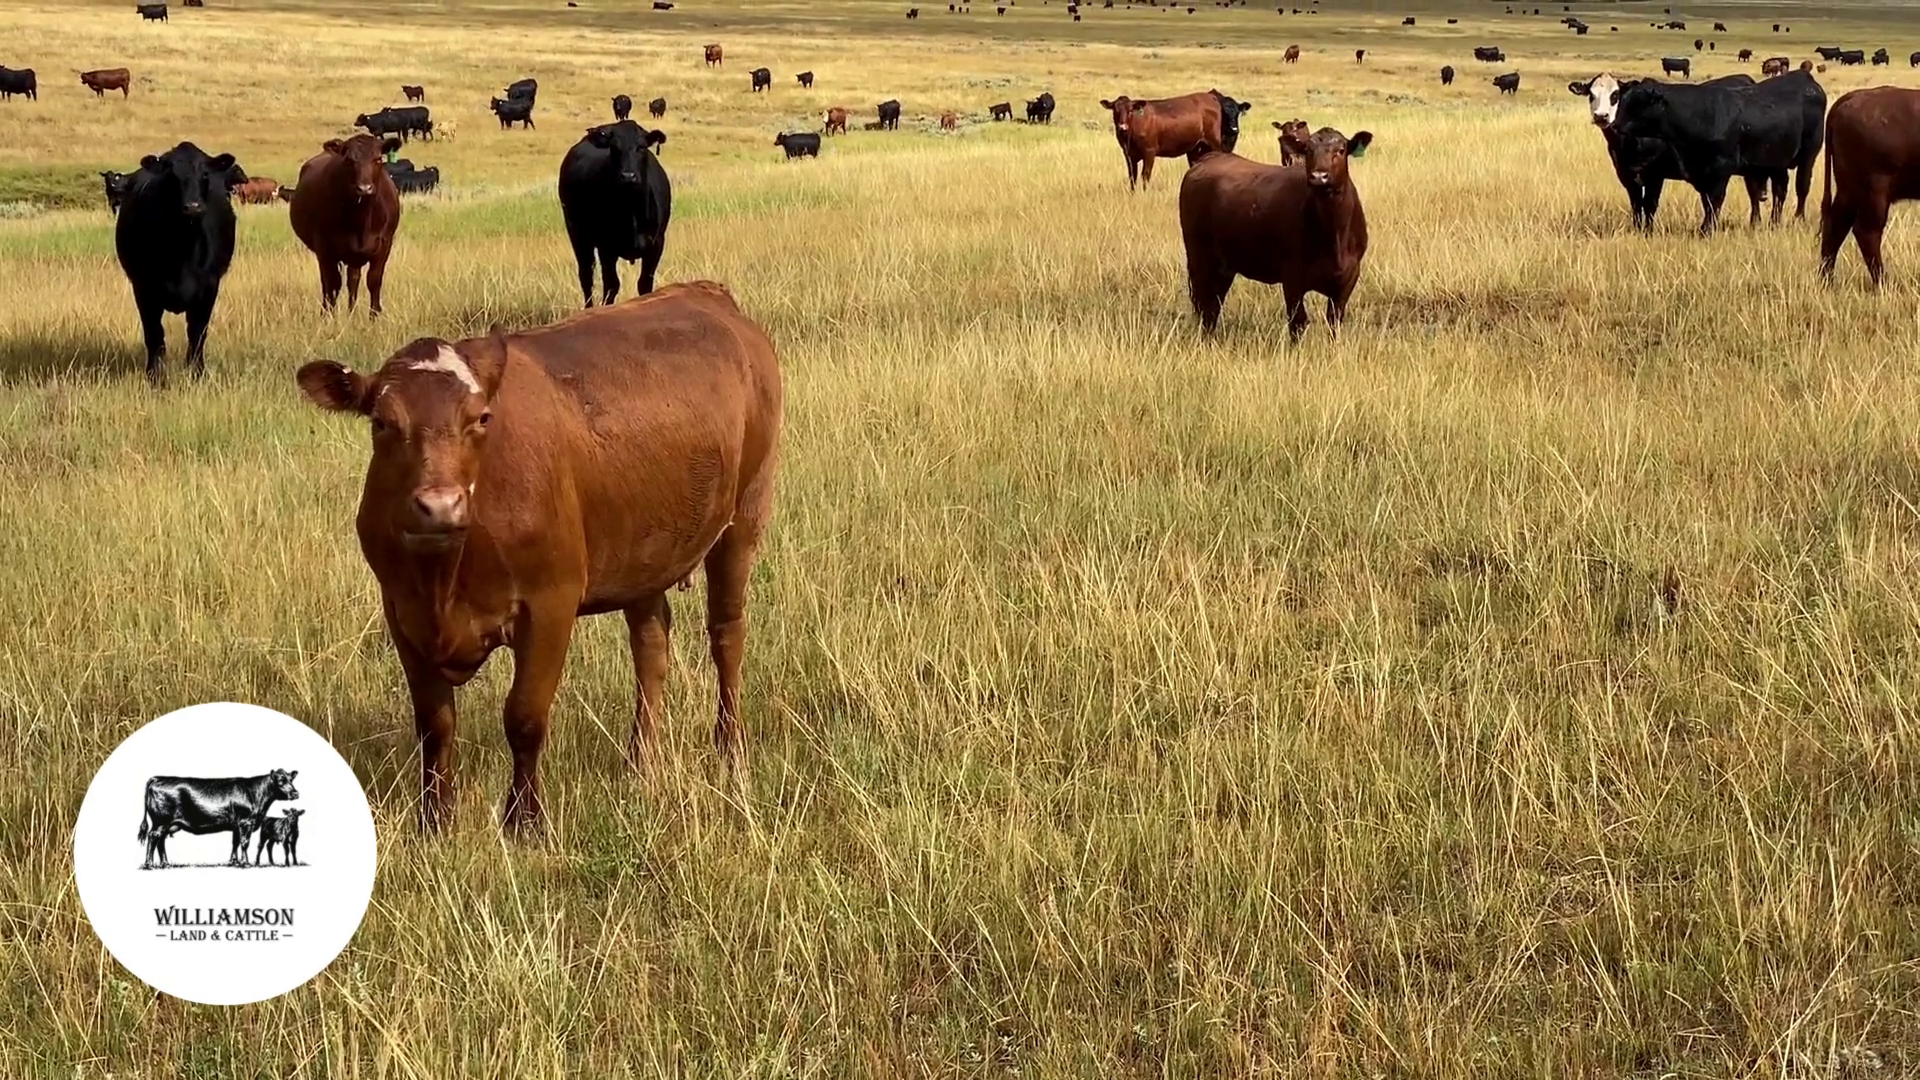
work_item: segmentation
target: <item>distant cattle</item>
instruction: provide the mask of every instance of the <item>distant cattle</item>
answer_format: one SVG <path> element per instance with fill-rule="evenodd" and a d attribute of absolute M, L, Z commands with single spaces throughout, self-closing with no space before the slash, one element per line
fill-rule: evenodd
<path fill-rule="evenodd" d="M 810 71 L 806 71 L 798 74 L 796 77 L 797 82 L 805 89 L 811 89 L 814 81 L 814 73 Z"/>
<path fill-rule="evenodd" d="M 272 178 L 260 176 L 250 176 L 247 180 L 231 188 L 233 197 L 243 204 L 256 205 L 270 204 L 276 201 L 281 185 Z"/>
<path fill-rule="evenodd" d="M 1737 54 L 1737 59 L 1742 62 L 1750 62 L 1753 56 L 1753 51 L 1749 48 L 1742 48 Z"/>
<path fill-rule="evenodd" d="M 1790 57 L 1770 57 L 1763 61 L 1761 68 L 1763 76 L 1771 77 L 1783 74 L 1791 67 Z"/>
<path fill-rule="evenodd" d="M 652 9 L 658 11 L 670 11 L 674 9 L 674 3 L 669 0 L 653 0 Z"/>
<path fill-rule="evenodd" d="M 263 858 L 266 865 L 274 865 L 274 850 L 276 846 L 280 849 L 282 862 L 288 866 L 298 865 L 297 856 L 299 818 L 306 812 L 299 808 L 289 808 L 282 816 L 261 816 L 259 831 L 259 846 L 254 859 L 255 865 L 260 865 Z M 187 0 L 191 5 L 196 0 Z"/>
<path fill-rule="evenodd" d="M 836 134 L 845 134 L 848 116 L 847 110 L 842 107 L 832 107 L 826 111 L 824 119 L 824 132 L 829 135 Z M 996 108 L 1007 108 L 1010 113 L 1010 106 L 996 106 Z"/>
<path fill-rule="evenodd" d="M 723 59 L 724 55 L 722 45 L 718 44 L 705 44 L 704 49 L 704 59 L 707 66 L 723 66 Z"/>
<path fill-rule="evenodd" d="M 1727 32 L 1727 26 L 1722 22 L 1717 21 L 1713 23 L 1713 30 L 1716 32 Z"/>
<path fill-rule="evenodd" d="M 1277 132 L 1280 156 L 1280 163 L 1284 166 L 1305 160 L 1311 138 L 1311 130 L 1306 121 L 1297 118 L 1284 123 L 1276 121 L 1271 124 Z"/>
<path fill-rule="evenodd" d="M 1838 98 L 1827 118 L 1827 152 L 1821 208 L 1821 273 L 1830 280 L 1839 251 L 1850 234 L 1855 241 L 1875 289 L 1883 277 L 1882 241 L 1892 203 L 1920 196 L 1920 90 L 1886 86 L 1851 91 Z"/>
<path fill-rule="evenodd" d="M 103 97 L 108 90 L 120 90 L 124 99 L 130 96 L 131 75 L 128 68 L 113 68 L 78 73 L 81 83 L 93 91 L 97 97 Z"/>
<path fill-rule="evenodd" d="M 109 207 L 110 213 L 117 215 L 124 197 L 130 176 L 116 171 L 102 171 L 100 175 L 102 179 L 105 198 Z"/>
<path fill-rule="evenodd" d="M 881 121 L 876 120 L 863 123 L 862 128 L 866 131 L 876 131 L 883 130 L 885 126 Z"/>
<path fill-rule="evenodd" d="M 1190 301 L 1206 335 L 1215 330 L 1224 300 L 1237 276 L 1283 288 L 1290 338 L 1297 341 L 1309 323 L 1304 299 L 1312 291 L 1328 296 L 1327 319 L 1330 332 L 1337 334 L 1369 243 L 1365 216 L 1349 171 L 1349 158 L 1364 153 L 1373 136 L 1363 131 L 1348 139 L 1332 128 L 1322 128 L 1307 139 L 1304 167 L 1270 166 L 1202 146 L 1181 184 L 1179 200 L 1180 223 L 1187 262 Z"/>
<path fill-rule="evenodd" d="M 1297 44 L 1288 46 L 1283 55 L 1283 61 L 1287 63 L 1292 63 L 1297 62 L 1301 54 L 1300 47 Z"/>
<path fill-rule="evenodd" d="M 1696 38 L 1694 42 L 1694 47 L 1696 51 L 1700 51 L 1704 49 L 1705 43 L 1703 39 Z"/>
<path fill-rule="evenodd" d="M 624 120 L 629 118 L 632 107 L 632 100 L 627 94 L 618 94 L 611 101 L 612 110 L 615 120 Z"/>
<path fill-rule="evenodd" d="M 1520 86 L 1521 77 L 1519 73 L 1509 73 L 1494 77 L 1491 81 L 1501 94 L 1516 94 Z"/>
<path fill-rule="evenodd" d="M 1026 119 L 1028 123 L 1050 123 L 1051 117 L 1055 111 L 1056 103 L 1050 92 L 1044 92 L 1037 97 L 1026 102 Z"/>
<path fill-rule="evenodd" d="M 400 349 L 378 370 L 364 375 L 328 359 L 309 362 L 295 376 L 304 396 L 322 409 L 371 420 L 374 431 L 355 526 L 412 694 L 422 764 L 420 822 L 427 830 L 444 827 L 453 808 L 454 688 L 471 680 L 498 646 L 515 653 L 504 715 L 514 763 L 502 823 L 510 830 L 538 825 L 542 815 L 538 763 L 577 619 L 597 612 L 625 611 L 638 689 L 627 759 L 636 768 L 655 767 L 670 646 L 668 591 L 705 566 L 706 638 L 719 678 L 714 741 L 744 792 L 741 680 L 748 591 L 759 543 L 772 513 L 782 405 L 781 375 L 773 344 L 720 285 L 697 281 L 548 326 L 454 342 L 423 337 Z"/>
<path fill-rule="evenodd" d="M 437 187 L 441 175 L 438 166 L 430 166 L 424 169 L 414 169 L 412 162 L 404 160 L 387 165 L 387 171 L 397 190 L 401 195 L 429 193 Z"/>
<path fill-rule="evenodd" d="M 406 99 L 410 102 L 424 100 L 425 96 L 424 85 L 408 85 L 402 84 L 401 89 Z"/>
<path fill-rule="evenodd" d="M 790 160 L 802 157 L 817 157 L 821 143 L 821 134 L 809 132 L 807 133 L 782 133 L 776 136 L 774 146 L 784 149 L 786 158 Z"/>
<path fill-rule="evenodd" d="M 663 118 L 667 111 L 668 103 L 664 97 L 658 97 L 648 102 L 648 109 L 650 117 L 656 119 Z"/>
<path fill-rule="evenodd" d="M 1012 115 L 1011 102 L 1004 102 L 990 105 L 990 117 L 994 122 L 1010 120 Z"/>
<path fill-rule="evenodd" d="M 538 82 L 533 78 L 524 78 L 514 82 L 505 88 L 503 92 L 507 100 L 519 100 L 534 101 L 537 97 Z"/>
<path fill-rule="evenodd" d="M 1442 85 L 1451 85 L 1455 76 L 1455 69 L 1450 65 L 1445 65 L 1440 70 L 1440 78 Z"/>
<path fill-rule="evenodd" d="M 185 141 L 163 155 L 148 155 L 129 179 L 116 226 L 114 247 L 131 286 L 144 331 L 147 378 L 157 385 L 165 380 L 163 312 L 185 313 L 188 333 L 187 363 L 196 378 L 204 374 L 205 340 L 222 281 L 234 255 L 235 217 L 228 188 L 246 179 L 231 154 L 211 156 Z"/>
<path fill-rule="evenodd" d="M 1506 58 L 1503 51 L 1499 47 L 1487 46 L 1476 46 L 1473 51 L 1474 59 L 1481 62 L 1504 62 Z"/>
<path fill-rule="evenodd" d="M 232 840 L 228 866 L 247 866 L 247 841 L 263 824 L 274 802 L 300 798 L 294 783 L 298 770 L 275 769 L 264 775 L 240 778 L 215 778 L 155 776 L 146 781 L 142 818 L 136 837 L 147 845 L 143 869 L 170 867 L 165 847 L 169 837 L 183 831 L 196 836 L 230 831 Z"/>
<path fill-rule="evenodd" d="M 763 68 L 757 68 L 750 72 L 751 85 L 750 89 L 754 92 L 770 91 L 771 79 L 771 73 L 769 69 Z"/>
<path fill-rule="evenodd" d="M 515 122 L 521 123 L 526 130 L 534 128 L 531 114 L 534 107 L 534 101 L 530 99 L 507 99 L 493 98 L 490 103 L 490 107 L 497 117 L 503 130 L 507 129 Z"/>
<path fill-rule="evenodd" d="M 1221 123 L 1221 98 L 1216 92 L 1206 91 L 1173 98 L 1154 100 L 1135 100 L 1124 96 L 1100 102 L 1111 114 L 1115 137 L 1126 159 L 1130 191 L 1138 184 L 1150 184 L 1154 163 L 1157 158 L 1187 155 L 1203 142 L 1211 149 L 1224 145 Z"/>
<path fill-rule="evenodd" d="M 1910 67 L 1920 67 L 1920 50 L 1910 54 Z"/>
<path fill-rule="evenodd" d="M 1819 46 L 1814 49 L 1817 56 L 1826 61 L 1837 61 L 1845 50 L 1841 47 L 1827 46 Z"/>
<path fill-rule="evenodd" d="M 1684 58 L 1663 57 L 1661 62 L 1663 74 L 1677 74 L 1690 78 L 1690 59 Z"/>
<path fill-rule="evenodd" d="M 897 129 L 901 113 L 901 105 L 896 99 L 890 99 L 877 105 L 877 114 L 880 127 L 887 130 L 893 130 Z"/>
<path fill-rule="evenodd" d="M 1406 26 L 1412 26 L 1416 25 L 1416 18 L 1413 16 L 1408 16 L 1403 19 L 1401 25 Z"/>
<path fill-rule="evenodd" d="M 1841 64 L 1851 66 L 1865 64 L 1867 59 L 1864 49 L 1844 50 L 1838 58 Z"/>
<path fill-rule="evenodd" d="M 183 0 L 183 6 L 191 8 L 204 8 L 205 5 L 204 0 Z"/>
<path fill-rule="evenodd" d="M 906 15 L 907 19 L 917 19 L 919 16 L 919 9 L 915 7 L 907 10 Z"/>
<path fill-rule="evenodd" d="M 136 4 L 136 11 L 144 21 L 159 21 L 164 22 L 168 21 L 168 9 L 166 3 L 156 3 L 154 4 Z"/>
<path fill-rule="evenodd" d="M 24 96 L 31 100 L 37 100 L 37 78 L 34 69 L 10 69 L 0 65 L 0 100 L 7 100 L 16 94 Z"/>
<path fill-rule="evenodd" d="M 617 261 L 640 262 L 639 295 L 652 292 L 671 216 L 671 183 L 651 148 L 667 141 L 664 133 L 647 130 L 630 120 L 605 126 L 592 128 L 567 152 L 560 169 L 559 195 L 586 305 L 593 306 L 593 273 L 596 253 L 600 261 L 604 304 L 614 304 L 620 290 Z"/>
<path fill-rule="evenodd" d="M 938 121 L 939 129 L 948 131 L 955 130 L 957 126 L 957 114 L 950 111 L 946 111 L 941 114 Z"/>
<path fill-rule="evenodd" d="M 1446 19 L 1447 25 L 1454 25 L 1458 23 L 1458 19 L 1451 17 Z"/>
<path fill-rule="evenodd" d="M 1356 49 L 1354 54 L 1356 62 L 1357 63 L 1363 62 L 1366 51 L 1365 49 Z"/>
<path fill-rule="evenodd" d="M 381 315 L 384 274 L 401 216 L 397 187 L 382 163 L 382 155 L 398 149 L 398 141 L 359 134 L 345 140 L 328 140 L 317 154 L 302 166 L 289 213 L 293 232 L 317 259 L 324 310 L 335 309 L 344 276 L 350 310 L 356 306 L 363 268 L 366 274 L 370 314 Z"/>
<path fill-rule="evenodd" d="M 1876 66 L 1886 65 L 1890 63 L 1890 58 L 1888 50 L 1884 47 L 1876 50 L 1871 59 L 1872 64 Z"/>
<path fill-rule="evenodd" d="M 424 106 L 385 107 L 374 114 L 363 114 L 355 118 L 355 126 L 365 128 L 371 135 L 396 135 L 404 142 L 413 135 L 431 137 L 432 129 L 429 107 Z"/>

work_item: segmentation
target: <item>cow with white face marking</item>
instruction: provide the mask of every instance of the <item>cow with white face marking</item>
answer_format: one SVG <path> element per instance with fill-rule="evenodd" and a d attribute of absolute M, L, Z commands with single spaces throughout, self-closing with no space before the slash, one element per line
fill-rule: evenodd
<path fill-rule="evenodd" d="M 1629 140 L 1616 124 L 1623 95 L 1634 87 L 1643 84 L 1660 85 L 1656 79 L 1621 79 L 1604 71 L 1588 80 L 1568 83 L 1570 93 L 1586 99 L 1591 123 L 1601 131 L 1618 179 L 1627 192 L 1635 228 L 1651 230 L 1666 180 L 1684 179 L 1678 157 L 1666 143 L 1654 138 L 1639 137 Z M 1751 86 L 1755 80 L 1742 73 L 1707 81 L 1703 86 Z M 1748 190 L 1756 209 L 1765 196 L 1767 177 L 1757 176 L 1748 181 Z"/>

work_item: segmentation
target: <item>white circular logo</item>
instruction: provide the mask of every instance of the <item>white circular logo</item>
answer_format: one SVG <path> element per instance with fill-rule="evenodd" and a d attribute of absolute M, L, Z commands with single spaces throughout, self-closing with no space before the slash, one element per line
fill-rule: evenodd
<path fill-rule="evenodd" d="M 120 744 L 96 773 L 81 805 L 74 836 L 75 881 L 86 915 L 107 950 L 135 976 L 162 992 L 201 1004 L 239 1005 L 279 996 L 307 982 L 336 958 L 358 929 L 370 898 L 377 862 L 374 822 L 363 791 L 349 765 L 322 736 L 290 716 L 253 705 L 223 702 L 183 708 L 146 724 Z"/>

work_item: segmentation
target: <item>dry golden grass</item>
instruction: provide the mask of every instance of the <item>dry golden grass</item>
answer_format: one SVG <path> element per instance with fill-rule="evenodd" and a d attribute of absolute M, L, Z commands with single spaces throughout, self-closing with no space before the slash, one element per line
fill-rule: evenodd
<path fill-rule="evenodd" d="M 1403 33 L 1398 13 L 1094 11 L 1076 28 L 1056 4 L 903 21 L 895 4 L 683 5 L 670 23 L 647 12 L 417 5 L 381 16 L 326 4 L 217 6 L 145 28 L 122 5 L 11 12 L 0 62 L 42 70 L 42 101 L 0 105 L 0 176 L 127 164 L 184 136 L 282 179 L 343 121 L 420 80 L 460 138 L 408 153 L 445 169 L 448 191 L 408 203 L 382 323 L 319 314 L 315 272 L 275 207 L 242 210 L 241 249 L 213 327 L 208 382 L 150 393 L 105 210 L 28 213 L 0 234 L 0 916 L 0 1076 L 1805 1076 L 1878 1059 L 1884 1077 L 1920 1068 L 1920 677 L 1915 245 L 1904 213 L 1889 234 L 1890 287 L 1872 297 L 1851 248 L 1836 287 L 1816 283 L 1813 228 L 1733 229 L 1701 242 L 1690 191 L 1671 189 L 1660 234 L 1641 238 L 1567 81 L 1674 51 L 1634 4 L 1609 38 L 1434 6 Z M 616 91 L 667 96 L 677 210 L 661 278 L 724 280 L 780 342 L 790 389 L 780 507 L 754 588 L 747 662 L 753 817 L 717 790 L 698 592 L 682 595 L 666 769 L 645 787 L 620 766 L 633 693 L 623 626 L 592 619 L 577 636 L 545 766 L 553 827 L 541 845 L 508 844 L 495 825 L 507 767 L 498 719 L 508 657 L 464 692 L 458 827 L 433 842 L 411 832 L 417 773 L 403 688 L 351 530 L 366 437 L 297 401 L 290 374 L 315 354 L 372 364 L 409 338 L 547 321 L 578 302 L 551 184 L 560 154 Z M 123 734 L 161 712 L 211 698 L 276 706 L 326 732 L 365 778 L 382 831 L 381 879 L 356 943 L 316 982 L 276 1002 L 223 1011 L 154 998 L 101 951 L 70 888 L 68 829 L 88 777 Z M 1254 101 L 1244 151 L 1273 161 L 1269 122 L 1297 115 L 1378 137 L 1355 171 L 1376 238 L 1343 336 L 1287 347 L 1279 296 L 1242 283 L 1216 343 L 1199 342 L 1188 310 L 1173 201 L 1182 163 L 1131 198 L 1097 98 L 1215 86 Z M 819 162 L 779 163 L 771 135 L 828 105 L 891 97 L 907 103 L 902 132 L 833 139 Z M 1052 130 L 974 122 L 945 137 L 914 121 L 1046 89 L 1062 101 Z M 486 92 L 530 72 L 542 80 L 537 132 L 499 133 L 483 109 Z M 1796 42 L 1902 46 L 1896 35 L 1784 6 Z M 56 73 L 115 61 L 143 75 L 130 102 L 97 102 Z M 1528 82 L 1499 101 L 1466 46 L 1501 40 Z M 1274 61 L 1297 27 L 1310 55 L 1294 69 Z M 1907 72 L 1834 72 L 1831 92 Z M 759 63 L 776 70 L 770 100 L 745 92 Z M 725 75 L 700 65 L 705 40 L 727 45 Z"/>

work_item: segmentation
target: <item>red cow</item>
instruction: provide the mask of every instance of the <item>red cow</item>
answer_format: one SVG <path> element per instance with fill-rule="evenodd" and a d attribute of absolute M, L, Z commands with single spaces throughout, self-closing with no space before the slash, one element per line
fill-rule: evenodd
<path fill-rule="evenodd" d="M 289 211 L 294 234 L 317 256 L 325 310 L 335 308 L 342 281 L 341 266 L 345 266 L 349 311 L 356 305 L 362 269 L 366 269 L 371 314 L 381 314 L 381 294 L 386 264 L 398 226 L 401 210 L 398 192 L 383 163 L 382 154 L 399 148 L 399 139 L 377 140 L 372 134 L 325 142 L 323 152 L 303 164 Z"/>
<path fill-rule="evenodd" d="M 1101 101 L 1102 107 L 1110 110 L 1116 138 L 1126 158 L 1131 191 L 1137 181 L 1142 186 L 1150 184 L 1155 158 L 1185 156 L 1203 141 L 1210 147 L 1222 146 L 1222 121 L 1220 100 L 1213 92 L 1199 92 L 1173 98 L 1154 100 L 1135 100 L 1125 97 Z"/>

